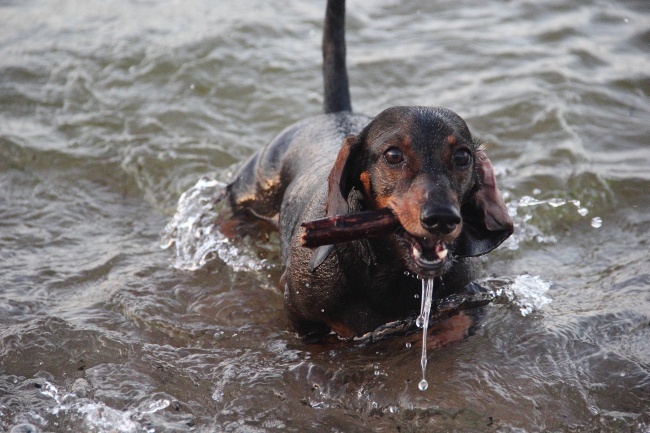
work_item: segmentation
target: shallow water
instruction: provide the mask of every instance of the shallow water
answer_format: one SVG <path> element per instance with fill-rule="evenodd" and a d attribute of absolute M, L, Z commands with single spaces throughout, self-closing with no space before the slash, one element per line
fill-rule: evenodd
<path fill-rule="evenodd" d="M 499 295 L 486 311 L 481 327 L 466 341 L 428 353 L 427 391 L 419 391 L 421 346 L 395 338 L 360 344 L 306 345 L 287 330 L 277 283 L 280 274 L 276 235 L 246 238 L 236 245 L 214 242 L 211 255 L 197 255 L 191 240 L 182 245 L 189 254 L 180 263 L 175 248 L 160 249 L 161 233 L 173 218 L 181 195 L 204 177 L 224 181 L 235 165 L 292 122 L 321 110 L 320 36 L 324 2 L 90 1 L 0 1 L 0 430 L 124 432 L 177 431 L 474 431 L 649 432 L 650 428 L 650 265 L 649 253 L 650 191 L 650 8 L 645 1 L 511 2 L 349 1 L 348 52 L 354 109 L 370 115 L 397 104 L 442 105 L 465 117 L 474 134 L 491 142 L 488 151 L 517 228 L 514 236 L 486 258 L 483 285 Z"/>

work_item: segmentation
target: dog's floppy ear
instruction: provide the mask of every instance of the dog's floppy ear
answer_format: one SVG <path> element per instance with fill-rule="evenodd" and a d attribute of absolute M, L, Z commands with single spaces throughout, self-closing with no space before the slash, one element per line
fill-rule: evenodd
<path fill-rule="evenodd" d="M 352 135 L 345 138 L 336 160 L 332 168 L 328 177 L 328 193 L 326 205 L 326 215 L 329 217 L 348 213 L 348 196 L 360 174 L 360 168 L 358 162 L 358 154 L 361 147 L 359 137 Z"/>
<path fill-rule="evenodd" d="M 345 138 L 337 157 L 328 177 L 328 193 L 326 203 L 326 215 L 329 217 L 341 214 L 347 214 L 349 210 L 348 201 L 348 196 L 360 174 L 360 169 L 358 162 L 358 154 L 361 147 L 360 140 L 357 136 L 352 135 Z M 317 248 L 314 252 L 310 261 L 309 268 L 312 272 L 326 259 L 333 250 L 333 245 L 324 245 Z"/>
<path fill-rule="evenodd" d="M 476 150 L 475 159 L 476 169 L 481 187 L 472 198 L 460 208 L 463 222 L 463 229 L 457 241 L 456 256 L 461 257 L 469 257 L 483 255 L 493 250 L 512 234 L 514 229 L 512 220 L 509 215 L 501 195 L 497 187 L 492 164 L 483 150 Z"/>

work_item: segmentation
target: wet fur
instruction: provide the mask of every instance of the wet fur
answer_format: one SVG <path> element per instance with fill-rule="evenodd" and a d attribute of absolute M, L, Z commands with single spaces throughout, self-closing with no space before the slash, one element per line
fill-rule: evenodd
<path fill-rule="evenodd" d="M 457 114 L 442 108 L 420 107 L 392 107 L 373 118 L 351 112 L 342 33 L 344 1 L 329 0 L 324 35 L 325 114 L 307 119 L 290 126 L 242 165 L 227 190 L 234 213 L 269 220 L 279 228 L 284 272 L 281 283 L 284 289 L 285 307 L 292 328 L 302 335 L 325 335 L 332 331 L 345 338 L 360 336 L 386 323 L 415 315 L 419 311 L 421 284 L 413 275 L 429 278 L 441 276 L 444 284 L 436 295 L 442 297 L 460 290 L 476 277 L 476 268 L 470 257 L 488 253 L 512 233 L 512 224 L 495 184 L 491 165 L 483 150 L 472 137 L 464 121 Z M 315 252 L 300 245 L 300 223 L 337 214 L 390 207 L 398 217 L 402 227 L 396 233 L 321 248 Z M 440 266 L 424 266 L 412 253 L 415 244 L 420 245 L 424 255 L 437 257 L 434 250 L 446 247 L 448 255 Z M 388 163 L 386 151 L 396 147 L 404 157 L 403 164 Z M 458 166 L 459 148 L 461 156 L 468 152 L 471 158 L 468 166 Z"/>

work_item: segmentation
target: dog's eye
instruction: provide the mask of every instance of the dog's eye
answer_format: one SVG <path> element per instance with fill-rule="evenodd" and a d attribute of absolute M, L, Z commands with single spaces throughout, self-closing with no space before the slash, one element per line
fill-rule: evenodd
<path fill-rule="evenodd" d="M 471 155 L 470 150 L 462 148 L 464 149 L 459 149 L 455 151 L 452 157 L 453 162 L 456 167 L 463 168 L 470 164 L 471 160 Z"/>
<path fill-rule="evenodd" d="M 402 151 L 395 147 L 391 147 L 384 152 L 384 158 L 387 163 L 392 164 L 397 164 L 401 163 L 404 159 L 404 157 Z"/>

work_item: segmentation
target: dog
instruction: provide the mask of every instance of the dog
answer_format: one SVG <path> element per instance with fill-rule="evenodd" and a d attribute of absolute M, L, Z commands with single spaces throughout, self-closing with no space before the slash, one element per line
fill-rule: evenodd
<path fill-rule="evenodd" d="M 464 120 L 452 111 L 442 108 L 405 106 L 388 108 L 373 118 L 352 112 L 345 59 L 345 0 L 328 0 L 323 37 L 324 114 L 300 121 L 287 128 L 243 164 L 227 187 L 226 194 L 235 215 L 246 215 L 269 222 L 279 229 L 282 259 L 284 270 L 280 283 L 284 291 L 285 308 L 291 327 L 300 335 L 310 337 L 324 336 L 333 332 L 344 339 L 359 337 L 385 324 L 417 315 L 420 305 L 421 279 L 441 278 L 444 284 L 438 286 L 436 296 L 441 298 L 460 291 L 477 276 L 477 268 L 472 258 L 492 251 L 513 232 L 513 224 L 496 184 L 492 166 L 481 143 L 473 139 Z M 300 246 L 301 222 L 357 211 L 390 208 L 398 218 L 400 228 L 384 236 L 350 241 L 313 250 Z"/>

